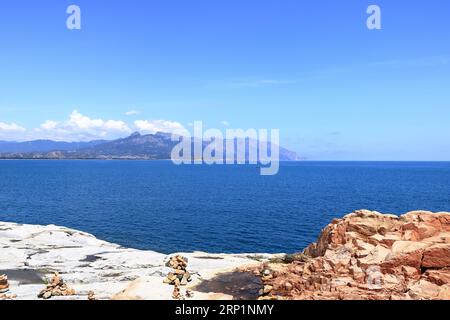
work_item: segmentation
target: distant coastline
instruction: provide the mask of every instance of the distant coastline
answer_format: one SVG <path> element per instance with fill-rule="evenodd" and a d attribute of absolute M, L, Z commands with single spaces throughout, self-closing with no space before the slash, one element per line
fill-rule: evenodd
<path fill-rule="evenodd" d="M 177 141 L 172 141 L 172 136 L 167 133 L 160 133 L 144 135 L 138 133 L 134 133 L 128 137 L 110 141 L 99 140 L 95 141 L 74 143 L 63 142 L 59 142 L 48 140 L 39 140 L 19 143 L 11 142 L 4 142 L 0 143 L 0 159 L 14 159 L 12 160 L 27 159 L 62 160 L 68 159 L 81 160 L 166 160 L 171 159 L 172 151 L 178 143 Z M 296 153 L 285 148 L 279 147 L 279 161 L 291 161 L 298 160 L 301 158 Z M 250 159 L 249 149 L 245 148 L 245 160 Z M 227 156 L 226 149 L 224 148 L 223 156 L 225 160 Z M 200 146 L 204 149 L 207 145 L 203 142 Z M 269 143 L 268 152 L 273 147 Z M 237 144 L 237 140 L 233 143 Z"/>

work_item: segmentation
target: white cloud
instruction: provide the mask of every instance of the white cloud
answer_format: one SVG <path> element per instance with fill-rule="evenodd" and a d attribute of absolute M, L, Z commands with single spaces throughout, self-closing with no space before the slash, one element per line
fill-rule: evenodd
<path fill-rule="evenodd" d="M 50 120 L 47 120 L 47 121 L 42 124 L 41 123 L 41 128 L 45 129 L 46 130 L 51 130 L 56 128 L 58 124 L 58 122 Z"/>
<path fill-rule="evenodd" d="M 21 136 L 23 136 L 24 132 L 26 132 L 26 129 L 20 126 L 15 123 L 10 123 L 0 122 L 0 140 L 20 140 Z"/>
<path fill-rule="evenodd" d="M 92 119 L 83 115 L 76 110 L 74 110 L 71 114 L 68 120 L 60 122 L 49 120 L 45 121 L 40 127 L 35 129 L 34 137 L 63 141 L 87 141 L 97 139 L 114 139 L 119 138 L 131 133 L 132 131 L 125 122 L 116 120 Z"/>
<path fill-rule="evenodd" d="M 186 128 L 180 123 L 175 121 L 159 120 L 138 120 L 133 123 L 141 133 L 148 134 L 153 134 L 159 132 L 169 133 L 173 133 L 179 135 L 185 135 L 189 134 Z"/>
<path fill-rule="evenodd" d="M 26 131 L 26 129 L 20 126 L 15 123 L 8 123 L 0 122 L 0 132 L 22 132 Z"/>
<path fill-rule="evenodd" d="M 224 120 L 220 122 L 222 125 L 227 127 L 230 126 L 230 123 L 227 121 Z"/>
<path fill-rule="evenodd" d="M 128 111 L 124 114 L 127 116 L 131 116 L 140 114 L 139 113 L 139 111 L 134 110 L 130 110 L 131 111 Z"/>
<path fill-rule="evenodd" d="M 188 130 L 180 123 L 175 121 L 161 120 L 138 120 L 129 126 L 126 122 L 119 120 L 107 120 L 99 118 L 95 119 L 89 117 L 82 114 L 75 109 L 65 121 L 46 120 L 38 128 L 32 129 L 27 129 L 20 126 L 15 123 L 10 123 L 0 122 L 0 140 L 6 140 L 25 141 L 41 139 L 47 139 L 57 141 L 87 141 L 103 139 L 110 140 L 126 137 L 136 130 L 144 134 L 153 134 L 158 132 L 173 133 L 180 135 L 189 135 Z"/>

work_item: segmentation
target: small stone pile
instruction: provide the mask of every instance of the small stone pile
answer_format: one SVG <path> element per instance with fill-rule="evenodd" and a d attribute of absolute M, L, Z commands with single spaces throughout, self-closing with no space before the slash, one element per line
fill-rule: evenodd
<path fill-rule="evenodd" d="M 171 285 L 174 285 L 174 290 L 172 296 L 175 299 L 180 300 L 184 299 L 183 295 L 182 295 L 180 290 L 180 286 L 185 286 L 192 280 L 191 275 L 187 270 L 188 259 L 179 255 L 171 257 L 169 261 L 167 262 L 166 266 L 170 267 L 174 270 L 167 275 L 166 279 L 165 277 L 164 283 Z M 192 292 L 187 290 L 187 297 L 192 297 Z"/>
<path fill-rule="evenodd" d="M 15 299 L 17 296 L 13 294 L 7 294 L 5 293 L 9 291 L 9 286 L 8 279 L 6 275 L 0 275 L 0 300 L 8 300 Z"/>
<path fill-rule="evenodd" d="M 187 289 L 186 292 L 186 297 L 189 298 L 193 298 L 194 294 L 191 290 Z"/>
<path fill-rule="evenodd" d="M 266 265 L 263 265 L 263 267 L 261 271 L 257 271 L 257 275 L 261 277 L 261 279 L 264 285 L 262 289 L 259 292 L 260 300 L 274 299 L 273 298 L 271 294 L 273 290 L 273 286 L 269 284 L 270 282 L 274 277 L 274 271 L 270 270 Z"/>
<path fill-rule="evenodd" d="M 4 293 L 8 291 L 9 291 L 9 286 L 8 279 L 6 275 L 0 275 L 0 293 Z"/>
<path fill-rule="evenodd" d="M 49 284 L 48 283 L 45 289 L 41 291 L 38 295 L 38 298 L 46 299 L 50 299 L 51 297 L 64 296 L 71 296 L 75 295 L 75 291 L 76 290 L 70 289 L 57 272 L 54 275 Z"/>
<path fill-rule="evenodd" d="M 88 300 L 93 301 L 98 299 L 95 297 L 95 293 L 93 291 L 89 291 L 88 294 Z"/>

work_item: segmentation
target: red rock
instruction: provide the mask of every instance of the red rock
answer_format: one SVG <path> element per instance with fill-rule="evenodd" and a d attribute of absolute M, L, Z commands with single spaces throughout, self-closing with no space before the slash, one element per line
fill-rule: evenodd
<path fill-rule="evenodd" d="M 433 299 L 437 298 L 440 292 L 440 287 L 437 285 L 432 283 L 425 280 L 420 280 L 409 287 L 409 289 L 408 293 L 411 298 L 416 299 Z"/>
<path fill-rule="evenodd" d="M 445 285 L 440 287 L 439 293 L 437 297 L 437 299 L 442 300 L 450 300 L 450 285 Z"/>
<path fill-rule="evenodd" d="M 376 247 L 370 252 L 370 254 L 365 257 L 358 260 L 359 264 L 362 268 L 366 269 L 371 266 L 376 265 L 378 265 L 385 261 L 385 260 L 391 252 L 391 251 L 383 246 L 380 245 Z"/>
<path fill-rule="evenodd" d="M 423 276 L 429 281 L 436 284 L 440 286 L 448 284 L 449 286 L 450 284 L 450 267 L 449 269 L 431 270 L 426 271 Z"/>
<path fill-rule="evenodd" d="M 412 267 L 418 270 L 421 266 L 424 249 L 429 245 L 424 243 L 419 242 L 407 241 L 396 241 L 393 245 L 390 253 L 382 264 L 382 269 L 393 269 L 400 266 L 405 266 Z"/>
<path fill-rule="evenodd" d="M 368 224 L 366 224 L 363 222 L 359 222 L 357 223 L 352 223 L 348 225 L 348 231 L 352 231 L 365 236 L 373 236 L 377 233 L 377 229 L 376 226 Z"/>
<path fill-rule="evenodd" d="M 437 244 L 427 248 L 424 252 L 422 264 L 422 268 L 443 268 L 450 267 L 450 244 Z"/>
<path fill-rule="evenodd" d="M 342 299 L 375 300 L 442 299 L 450 299 L 450 213 L 434 213 L 423 211 L 411 212 L 400 217 L 364 210 L 360 210 L 346 216 L 342 219 L 336 219 L 322 231 L 316 243 L 312 244 L 304 251 L 311 259 L 282 266 L 278 265 L 277 276 L 264 282 L 264 285 L 272 285 L 271 298 L 281 297 L 291 299 L 327 300 Z M 422 274 L 422 269 L 430 268 Z"/>
<path fill-rule="evenodd" d="M 399 273 L 403 274 L 403 276 L 407 279 L 412 279 L 416 280 L 416 279 L 420 278 L 420 269 L 408 266 L 401 266 L 401 271 L 397 273 Z"/>

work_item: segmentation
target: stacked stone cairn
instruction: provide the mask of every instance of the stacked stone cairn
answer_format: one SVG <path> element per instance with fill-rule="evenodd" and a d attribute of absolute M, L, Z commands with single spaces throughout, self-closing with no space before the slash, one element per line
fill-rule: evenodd
<path fill-rule="evenodd" d="M 68 286 L 63 280 L 60 276 L 59 273 L 55 272 L 51 280 L 47 285 L 45 289 L 41 291 L 38 295 L 38 298 L 47 299 L 49 299 L 53 297 L 64 296 L 71 296 L 75 295 L 75 290 L 72 289 L 68 287 Z"/>
<path fill-rule="evenodd" d="M 15 298 L 18 296 L 14 295 L 6 294 L 9 290 L 9 284 L 8 279 L 6 275 L 0 275 L 0 300 L 10 300 Z"/>
<path fill-rule="evenodd" d="M 88 294 L 88 300 L 93 301 L 98 299 L 96 298 L 95 295 L 94 291 L 89 291 Z"/>
<path fill-rule="evenodd" d="M 186 298 L 181 294 L 180 287 L 185 286 L 192 280 L 191 275 L 187 270 L 188 259 L 179 255 L 177 255 L 170 258 L 166 265 L 168 267 L 173 269 L 164 280 L 164 283 L 174 286 L 174 290 L 172 295 L 173 299 L 179 300 L 183 300 Z M 186 290 L 186 297 L 192 297 L 192 293 L 190 290 Z"/>
<path fill-rule="evenodd" d="M 274 299 L 271 295 L 273 288 L 273 287 L 270 283 L 274 276 L 274 272 L 266 265 L 263 265 L 263 267 L 261 271 L 256 273 L 261 277 L 261 279 L 263 284 L 263 288 L 259 290 L 259 296 L 260 296 L 259 300 L 270 300 Z"/>
<path fill-rule="evenodd" d="M 0 275 L 0 293 L 4 293 L 8 291 L 9 291 L 9 286 L 8 279 L 6 275 Z"/>

